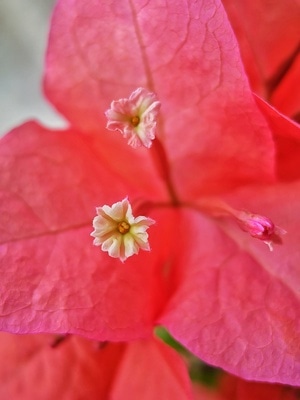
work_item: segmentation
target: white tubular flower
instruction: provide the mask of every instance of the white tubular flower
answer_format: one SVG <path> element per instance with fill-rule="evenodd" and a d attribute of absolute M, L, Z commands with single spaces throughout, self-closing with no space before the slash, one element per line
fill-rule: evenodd
<path fill-rule="evenodd" d="M 131 206 L 127 198 L 126 198 L 121 201 L 116 203 L 111 206 L 106 205 L 96 208 L 97 214 L 93 221 L 94 230 L 91 234 L 94 238 L 93 245 L 100 246 L 102 250 L 108 252 L 109 255 L 114 258 L 118 258 L 123 262 L 129 257 L 135 254 L 138 254 L 140 248 L 143 250 L 149 251 L 150 249 L 147 230 L 155 221 L 144 216 L 134 217 L 133 218 Z"/>
<path fill-rule="evenodd" d="M 135 148 L 143 146 L 150 148 L 155 135 L 157 117 L 160 107 L 160 103 L 154 93 L 149 92 L 143 88 L 138 88 L 132 93 L 128 99 L 121 99 L 111 102 L 111 108 L 105 112 L 105 114 L 108 120 L 106 128 L 110 130 L 116 130 L 121 132 L 125 138 L 129 138 L 128 144 Z"/>

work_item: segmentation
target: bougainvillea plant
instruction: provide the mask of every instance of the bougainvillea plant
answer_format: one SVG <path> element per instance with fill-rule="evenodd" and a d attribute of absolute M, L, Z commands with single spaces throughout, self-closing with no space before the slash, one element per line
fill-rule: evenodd
<path fill-rule="evenodd" d="M 6 135 L 0 145 L 1 240 L 0 327 L 2 331 L 18 334 L 48 334 L 22 337 L 20 345 L 25 347 L 23 356 L 13 353 L 16 337 L 3 336 L 3 359 L 11 353 L 13 361 L 3 368 L 3 380 L 19 361 L 26 361 L 23 373 L 28 379 L 13 380 L 6 393 L 16 396 L 32 378 L 36 387 L 35 398 L 41 398 L 38 383 L 39 362 L 27 363 L 38 353 L 36 360 L 46 357 L 50 377 L 57 376 L 52 366 L 57 362 L 64 377 L 76 365 L 75 381 L 68 398 L 76 398 L 77 387 L 85 387 L 84 398 L 131 398 L 155 399 L 158 392 L 171 399 L 193 398 L 202 391 L 192 390 L 183 358 L 152 335 L 156 326 L 164 326 L 175 339 L 201 360 L 245 379 L 298 386 L 300 382 L 299 336 L 300 332 L 299 268 L 300 210 L 299 126 L 272 106 L 262 90 L 264 79 L 251 82 L 258 94 L 253 94 L 240 54 L 244 41 L 240 26 L 245 11 L 230 13 L 230 7 L 236 2 L 224 1 L 234 32 L 220 0 L 184 1 L 105 1 L 59 0 L 53 14 L 46 57 L 44 87 L 46 96 L 69 123 L 65 130 L 51 130 L 34 121 L 29 121 Z M 60 376 L 60 386 L 46 386 L 55 398 L 64 389 L 64 379 Z M 286 399 L 283 385 L 270 386 L 279 399 Z M 274 89 L 275 83 L 283 83 L 283 78 L 271 81 L 277 101 L 281 92 Z M 297 61 L 293 48 L 289 55 L 290 66 Z M 242 53 L 247 72 L 247 53 Z M 147 390 L 142 383 L 148 376 Z M 280 11 L 273 14 L 280 21 Z"/>

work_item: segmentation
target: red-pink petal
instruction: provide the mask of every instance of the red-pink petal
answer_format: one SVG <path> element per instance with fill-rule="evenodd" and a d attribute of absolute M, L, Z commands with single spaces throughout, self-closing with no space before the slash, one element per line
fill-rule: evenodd
<path fill-rule="evenodd" d="M 112 101 L 126 96 L 138 87 L 144 87 L 156 93 L 161 104 L 161 122 L 158 126 L 157 135 L 166 145 L 174 184 L 181 197 L 186 199 L 204 192 L 219 192 L 246 182 L 271 180 L 273 176 L 273 143 L 269 130 L 254 103 L 240 58 L 238 46 L 220 1 L 188 2 L 169 0 L 162 6 L 158 0 L 145 3 L 118 1 L 107 2 L 91 1 L 87 3 L 77 0 L 60 0 L 53 17 L 46 65 L 45 88 L 47 96 L 72 123 L 83 130 L 96 133 L 102 130 L 106 124 L 104 113 Z M 102 137 L 106 144 L 114 136 L 109 132 Z M 197 171 L 197 180 L 192 177 L 191 171 Z"/>
<path fill-rule="evenodd" d="M 266 118 L 273 133 L 276 147 L 276 171 L 279 179 L 285 181 L 291 181 L 300 178 L 300 125 L 291 120 L 279 112 L 273 107 L 259 97 L 255 96 L 256 101 L 261 111 Z"/>
<path fill-rule="evenodd" d="M 72 228 L 76 229 L 83 225 L 90 226 L 94 215 L 96 206 L 117 201 L 127 196 L 133 202 L 144 197 L 148 200 L 164 198 L 162 185 L 153 168 L 151 159 L 145 156 L 141 162 L 138 154 L 133 162 L 128 162 L 125 155 L 116 148 L 106 148 L 106 156 L 104 157 L 98 141 L 89 138 L 75 131 L 50 131 L 33 122 L 29 122 L 11 132 L 1 140 L 0 154 L 1 168 L 0 195 L 2 209 L 1 242 L 35 236 L 42 233 L 56 232 Z"/>
<path fill-rule="evenodd" d="M 268 399 L 277 400 L 295 400 L 299 399 L 300 390 L 289 386 L 259 382 L 247 381 L 230 375 L 224 374 L 221 381 L 221 387 L 219 388 L 219 392 L 222 393 L 222 400 L 264 400 Z"/>
<path fill-rule="evenodd" d="M 145 178 L 151 170 L 142 170 L 147 163 L 140 166 L 135 175 L 126 181 L 126 165 L 117 172 L 114 165 L 99 158 L 92 140 L 73 131 L 61 132 L 48 131 L 34 123 L 28 123 L 15 130 L 2 139 L 0 152 L 1 168 L 0 194 L 1 198 L 1 265 L 4 270 L 0 286 L 1 329 L 17 333 L 36 332 L 78 333 L 101 340 L 108 338 L 117 340 L 146 336 L 151 333 L 155 316 L 165 295 L 164 282 L 159 272 L 169 249 L 161 249 L 160 236 L 168 227 L 168 220 L 159 220 L 159 230 L 154 228 L 149 239 L 150 246 L 157 251 L 140 254 L 138 258 L 127 262 L 126 270 L 119 260 L 113 260 L 93 246 L 90 235 L 96 206 L 105 203 L 112 203 L 129 195 L 134 204 L 145 197 L 159 200 L 159 179 Z M 145 182 L 140 181 L 140 172 Z"/>
<path fill-rule="evenodd" d="M 32 239 L 17 240 L 1 246 L 1 264 L 5 269 L 0 285 L 1 313 L 0 330 L 19 333 L 36 333 L 41 332 L 74 333 L 99 340 L 129 340 L 151 335 L 155 318 L 165 302 L 165 298 L 169 295 L 169 283 L 165 276 L 168 265 L 170 247 L 165 240 L 166 248 L 161 248 L 161 237 L 168 237 L 168 225 L 159 216 L 155 216 L 159 230 L 153 225 L 150 242 L 153 251 L 140 253 L 138 257 L 127 260 L 126 267 L 118 260 L 112 259 L 91 244 L 90 227 L 66 230 L 60 233 L 47 233 Z"/>
<path fill-rule="evenodd" d="M 93 400 L 104 399 L 125 400 L 138 399 L 153 400 L 157 399 L 192 400 L 191 387 L 186 367 L 182 359 L 174 350 L 154 339 L 126 344 L 118 343 L 101 343 L 73 336 L 66 338 L 55 347 L 56 340 L 54 336 L 46 335 L 11 335 L 1 333 L 0 338 L 0 354 L 2 361 L 0 367 L 0 399 L 27 400 L 37 399 L 41 400 L 58 399 L 84 399 Z"/>
<path fill-rule="evenodd" d="M 56 399 L 83 399 L 96 400 L 100 398 L 108 398 L 111 384 L 117 371 L 118 363 L 123 354 L 124 344 L 109 344 L 103 347 L 98 343 L 75 337 L 67 338 L 56 347 L 51 347 L 55 342 L 55 337 L 48 335 L 11 335 L 1 333 L 0 338 L 0 353 L 2 361 L 0 368 L 0 399 L 28 400 L 37 399 L 41 400 Z"/>
<path fill-rule="evenodd" d="M 267 272 L 271 274 L 271 277 L 284 283 L 287 288 L 297 295 L 300 284 L 300 277 L 299 273 L 300 257 L 299 244 L 300 232 L 299 228 L 300 224 L 299 199 L 300 189 L 300 181 L 284 183 L 268 187 L 256 186 L 242 189 L 230 195 L 227 199 L 233 206 L 239 208 L 243 207 L 266 215 L 276 224 L 286 230 L 286 234 L 282 238 L 282 244 L 274 247 L 274 254 L 269 254 L 268 250 L 264 248 L 263 244 L 249 238 L 238 233 L 228 221 L 224 220 L 223 229 L 228 230 L 228 234 L 244 249 L 256 260 L 260 263 Z"/>
<path fill-rule="evenodd" d="M 300 51 L 299 49 L 298 54 L 290 68 L 282 80 L 278 85 L 271 98 L 270 101 L 275 107 L 283 113 L 293 118 L 299 122 L 300 118 L 300 91 L 296 89 L 300 87 Z"/>
<path fill-rule="evenodd" d="M 158 321 L 168 328 L 172 335 L 195 354 L 205 361 L 223 368 L 247 379 L 263 380 L 271 382 L 279 382 L 298 385 L 300 377 L 300 355 L 298 341 L 300 332 L 299 275 L 299 254 L 298 250 L 299 236 L 299 221 L 295 220 L 295 230 L 286 235 L 290 244 L 283 243 L 281 249 L 278 245 L 272 254 L 263 243 L 250 238 L 235 226 L 237 234 L 233 236 L 233 228 L 225 230 L 226 234 L 213 223 L 194 211 L 186 211 L 177 213 L 178 234 L 181 244 L 180 249 L 174 248 L 174 270 L 175 287 L 174 294 Z M 273 213 L 269 216 L 289 231 L 292 221 L 282 220 L 282 213 L 277 216 Z M 290 210 L 289 217 L 294 218 L 291 198 L 287 198 L 286 208 L 282 203 L 282 212 Z M 242 244 L 244 240 L 248 243 L 252 240 L 253 245 L 243 248 Z M 274 196 L 274 204 L 279 208 L 279 204 Z M 258 197 L 254 191 L 253 200 Z M 246 204 L 247 210 L 252 208 Z"/>
<path fill-rule="evenodd" d="M 191 385 L 186 366 L 181 357 L 171 348 L 157 340 L 148 340 L 146 341 L 137 341 L 127 345 L 126 351 L 120 363 L 118 372 L 112 390 L 112 398 L 116 400 L 128 400 L 137 399 L 150 400 L 161 399 L 184 400 L 192 400 L 192 396 Z"/>
<path fill-rule="evenodd" d="M 288 116 L 295 116 L 300 111 L 299 106 L 299 90 L 295 90 L 296 86 L 292 87 L 292 82 L 299 81 L 299 70 L 291 75 L 291 71 L 296 68 L 297 60 L 297 54 L 299 54 L 299 31 L 300 9 L 298 0 L 276 1 L 269 1 L 259 0 L 254 2 L 227 0 L 222 0 L 230 19 L 239 43 L 245 67 L 254 90 L 268 100 L 271 99 L 278 106 L 280 111 L 285 112 L 289 112 Z M 290 86 L 290 90 L 287 97 L 283 92 L 279 93 L 277 91 L 282 84 L 286 86 Z M 295 80 L 295 73 L 298 75 L 298 79 Z"/>

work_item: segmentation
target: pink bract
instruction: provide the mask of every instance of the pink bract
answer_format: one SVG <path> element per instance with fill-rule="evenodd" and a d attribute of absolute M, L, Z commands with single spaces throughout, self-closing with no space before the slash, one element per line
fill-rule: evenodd
<path fill-rule="evenodd" d="M 36 333 L 77 334 L 100 341 L 128 341 L 152 337 L 153 326 L 163 324 L 176 339 L 203 360 L 245 378 L 298 385 L 300 380 L 300 314 L 299 293 L 300 185 L 298 171 L 289 179 L 290 168 L 284 168 L 291 158 L 295 166 L 299 156 L 288 156 L 294 142 L 299 146 L 298 126 L 253 96 L 241 59 L 237 41 L 220 1 L 166 0 L 163 7 L 160 1 L 103 1 L 59 0 L 53 16 L 46 59 L 45 92 L 48 98 L 71 125 L 66 131 L 53 131 L 31 121 L 15 129 L 2 139 L 0 148 L 1 259 L 2 273 L 0 286 L 1 312 L 0 329 L 15 333 Z M 128 196 L 135 215 L 146 215 L 157 222 L 151 229 L 151 252 L 141 252 L 122 265 L 92 245 L 90 232 L 96 206 L 118 202 Z M 152 149 L 130 147 L 119 134 L 107 131 L 105 113 L 112 101 L 124 98 L 141 86 L 156 94 L 161 104 L 160 119 Z M 217 198 L 238 209 L 265 216 L 288 232 L 272 254 L 261 241 L 243 232 L 228 218 L 206 213 L 198 205 L 207 198 Z M 281 125 L 287 128 L 279 141 Z"/>
<path fill-rule="evenodd" d="M 192 400 L 191 386 L 185 364 L 181 357 L 173 350 L 156 339 L 141 340 L 126 344 L 122 343 L 101 343 L 77 337 L 68 337 L 62 338 L 51 335 L 27 335 L 19 336 L 1 333 L 0 338 L 0 354 L 3 360 L 0 367 L 0 395 L 2 399 L 24 400 L 41 399 L 79 399 L 96 400 L 103 399 L 124 400 L 139 399 L 152 400 L 160 398 L 179 400 Z"/>
<path fill-rule="evenodd" d="M 300 9 L 298 0 L 287 0 L 286 2 L 258 0 L 253 2 L 230 0 L 222 0 L 227 12 L 238 41 L 246 70 L 253 88 L 255 92 L 269 101 L 283 113 L 299 121 L 300 105 L 300 91 L 295 89 L 300 86 L 300 58 L 299 31 Z"/>
<path fill-rule="evenodd" d="M 277 400 L 298 400 L 300 392 L 299 389 L 288 386 L 276 384 L 271 384 L 267 383 L 246 381 L 233 376 L 228 375 L 224 374 L 221 378 L 221 382 L 219 385 L 218 391 L 221 396 L 220 400 L 264 400 L 268 399 Z"/>

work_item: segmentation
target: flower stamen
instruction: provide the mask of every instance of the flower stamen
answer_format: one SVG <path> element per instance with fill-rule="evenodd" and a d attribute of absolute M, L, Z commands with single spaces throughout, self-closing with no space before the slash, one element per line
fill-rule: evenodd
<path fill-rule="evenodd" d="M 125 221 L 123 221 L 118 224 L 118 231 L 122 234 L 126 234 L 130 229 L 130 225 Z"/>
<path fill-rule="evenodd" d="M 134 127 L 138 126 L 139 122 L 140 124 L 140 120 L 139 116 L 135 116 L 131 118 L 131 122 Z"/>

